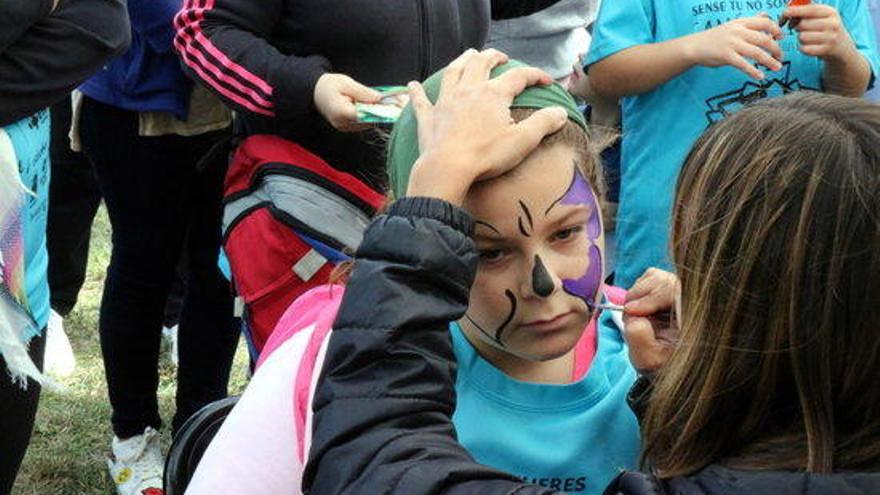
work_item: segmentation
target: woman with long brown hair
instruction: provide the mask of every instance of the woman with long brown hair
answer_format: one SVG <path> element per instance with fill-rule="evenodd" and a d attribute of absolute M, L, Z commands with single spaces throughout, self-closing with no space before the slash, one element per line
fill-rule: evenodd
<path fill-rule="evenodd" d="M 774 470 L 819 473 L 880 469 L 880 387 L 875 386 L 880 366 L 880 205 L 880 107 L 855 100 L 806 94 L 758 105 L 719 124 L 699 140 L 686 162 L 678 186 L 678 202 L 674 213 L 673 254 L 681 287 L 680 343 L 658 374 L 643 424 L 644 456 L 663 478 L 691 474 L 714 462 L 746 470 Z"/>
<path fill-rule="evenodd" d="M 645 473 L 623 473 L 605 492 L 609 494 L 880 493 L 880 389 L 875 382 L 880 373 L 880 122 L 880 107 L 854 99 L 814 94 L 802 94 L 761 102 L 713 126 L 696 144 L 686 162 L 678 186 L 673 231 L 677 275 L 650 269 L 630 291 L 625 309 L 631 361 L 644 375 L 633 398 L 646 404 L 642 431 Z M 330 339 L 320 388 L 315 398 L 314 436 L 303 488 L 314 493 L 429 493 L 459 494 L 472 493 L 550 493 L 546 488 L 525 485 L 514 477 L 477 465 L 456 445 L 449 418 L 455 406 L 448 337 L 426 328 L 415 315 L 392 328 L 337 328 Z M 381 278 L 381 260 L 373 259 L 369 279 L 354 273 L 348 287 L 382 291 L 403 282 Z M 445 151 L 444 161 L 469 154 L 466 141 L 439 146 L 434 135 L 424 139 Z M 421 273 L 420 288 L 442 279 L 452 295 L 458 284 L 446 273 Z M 341 307 L 338 322 L 357 307 L 354 301 Z M 677 305 L 679 318 L 657 318 Z"/>

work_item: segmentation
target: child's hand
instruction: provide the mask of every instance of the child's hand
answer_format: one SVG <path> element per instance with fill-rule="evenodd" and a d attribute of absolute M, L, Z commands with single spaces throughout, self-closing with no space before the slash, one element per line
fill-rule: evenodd
<path fill-rule="evenodd" d="M 736 19 L 716 27 L 690 36 L 688 46 L 688 55 L 695 64 L 711 67 L 730 66 L 737 68 L 751 77 L 760 80 L 764 78 L 764 73 L 758 69 L 747 59 L 751 59 L 774 72 L 782 68 L 783 53 L 777 42 L 784 35 L 777 23 L 766 16 L 760 15 L 755 17 Z"/>
<path fill-rule="evenodd" d="M 509 108 L 514 98 L 526 88 L 536 84 L 551 84 L 551 77 L 537 68 L 514 68 L 494 79 L 489 79 L 492 69 L 507 62 L 507 55 L 492 49 L 481 52 L 470 50 L 451 63 L 444 71 L 437 103 L 432 105 L 420 84 L 414 82 L 409 85 L 412 104 L 418 124 L 420 150 L 421 154 L 413 169 L 407 192 L 407 196 L 426 196 L 439 198 L 460 206 L 473 182 L 501 175 L 519 163 L 538 146 L 544 137 L 560 129 L 566 123 L 567 115 L 562 108 L 546 108 L 536 112 L 522 122 L 513 123 Z"/>
<path fill-rule="evenodd" d="M 804 54 L 821 58 L 843 60 L 854 50 L 855 46 L 837 10 L 832 6 L 820 4 L 788 7 L 783 14 L 783 18 L 790 18 L 800 20 L 794 27 L 799 34 L 800 50 Z"/>
<path fill-rule="evenodd" d="M 627 294 L 624 310 L 624 335 L 628 343 L 630 360 L 637 370 L 645 372 L 656 371 L 666 363 L 678 339 L 678 328 L 673 314 L 679 291 L 679 281 L 675 274 L 650 267 L 636 282 Z"/>
<path fill-rule="evenodd" d="M 326 73 L 319 78 L 315 86 L 313 99 L 315 106 L 321 115 L 336 129 L 343 132 L 352 132 L 366 129 L 370 126 L 357 122 L 356 102 L 369 103 L 378 103 L 382 96 L 381 93 L 359 83 L 350 77 L 342 74 Z"/>

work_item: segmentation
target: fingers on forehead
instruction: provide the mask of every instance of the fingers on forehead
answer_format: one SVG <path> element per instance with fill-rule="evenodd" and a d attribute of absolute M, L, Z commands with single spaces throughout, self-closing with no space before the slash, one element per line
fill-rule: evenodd
<path fill-rule="evenodd" d="M 551 82 L 550 77 L 544 72 L 539 69 L 528 67 L 520 67 L 512 69 L 495 79 L 495 84 L 503 91 L 511 96 L 516 96 L 526 88 L 533 85 L 541 83 L 547 84 Z"/>

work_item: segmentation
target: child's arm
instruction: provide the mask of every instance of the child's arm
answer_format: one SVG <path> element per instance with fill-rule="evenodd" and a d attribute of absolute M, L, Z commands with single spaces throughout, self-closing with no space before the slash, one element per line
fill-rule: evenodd
<path fill-rule="evenodd" d="M 39 13 L 40 19 L 23 19 L 22 23 L 33 21 L 25 30 L 18 31 L 10 27 L 14 36 L 0 35 L 0 126 L 8 124 L 49 106 L 60 100 L 113 57 L 126 49 L 130 40 L 129 20 L 123 0 L 61 0 L 54 11 L 45 10 Z M 0 22 L 0 31 L 10 26 L 19 13 L 31 18 L 32 12 L 11 12 L 5 5 L 0 11 L 0 16 L 9 15 Z M 15 7 L 19 2 L 12 2 L 11 7 Z"/>
<path fill-rule="evenodd" d="M 820 58 L 825 62 L 822 77 L 825 92 L 848 96 L 861 97 L 868 87 L 872 71 L 867 59 L 859 52 L 853 39 L 844 24 L 840 14 L 834 7 L 820 4 L 814 4 L 787 8 L 783 15 L 799 21 L 796 25 L 802 53 Z"/>
<path fill-rule="evenodd" d="M 636 45 L 613 54 L 591 65 L 589 71 L 592 87 L 599 94 L 607 98 L 618 98 L 647 92 L 698 65 L 710 67 L 733 66 L 756 79 L 763 79 L 764 74 L 749 61 L 753 60 L 774 71 L 781 68 L 782 52 L 777 42 L 783 35 L 777 23 L 764 15 L 734 20 L 708 30 L 661 42 Z"/>

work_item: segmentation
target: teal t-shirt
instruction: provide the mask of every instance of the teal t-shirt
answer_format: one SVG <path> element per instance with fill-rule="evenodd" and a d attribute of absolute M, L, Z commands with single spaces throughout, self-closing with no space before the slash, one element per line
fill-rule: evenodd
<path fill-rule="evenodd" d="M 49 111 L 45 110 L 9 125 L 4 128 L 12 143 L 19 165 L 19 171 L 22 182 L 34 195 L 27 196 L 22 219 L 22 231 L 25 266 L 24 282 L 29 310 L 37 325 L 36 329 L 43 329 L 47 325 L 50 309 L 49 290 L 47 274 L 48 258 L 46 247 L 46 229 L 50 172 L 49 161 L 49 148 L 50 124 Z M 36 335 L 24 336 L 28 339 Z"/>
<path fill-rule="evenodd" d="M 647 267 L 655 266 L 670 269 L 668 251 L 671 210 L 676 180 L 684 158 L 696 139 L 709 124 L 740 108 L 747 102 L 803 89 L 821 90 L 823 63 L 817 58 L 801 54 L 798 49 L 797 32 L 785 28 L 786 37 L 779 42 L 784 52 L 784 67 L 776 73 L 763 68 L 766 75 L 765 81 L 755 81 L 732 67 L 713 68 L 695 67 L 647 93 L 622 99 L 622 141 L 620 201 L 617 223 L 616 285 L 629 288 Z M 784 8 L 787 0 L 614 0 L 602 2 L 587 61 L 589 65 L 625 49 L 638 45 L 665 41 L 711 28 L 733 19 L 753 16 L 765 11 L 775 20 Z M 868 59 L 874 74 L 878 73 L 877 48 L 874 31 L 865 0 L 828 0 L 822 2 L 837 8 L 860 53 Z"/>
<path fill-rule="evenodd" d="M 453 419 L 460 442 L 478 462 L 517 475 L 527 482 L 570 493 L 599 495 L 621 469 L 636 469 L 639 452 L 639 429 L 635 416 L 626 404 L 626 396 L 635 378 L 635 373 L 629 363 L 626 349 L 619 332 L 609 318 L 601 318 L 597 333 L 598 348 L 587 375 L 579 381 L 565 385 L 532 384 L 512 379 L 479 356 L 455 322 L 450 327 L 458 368 L 456 386 L 457 404 Z"/>

